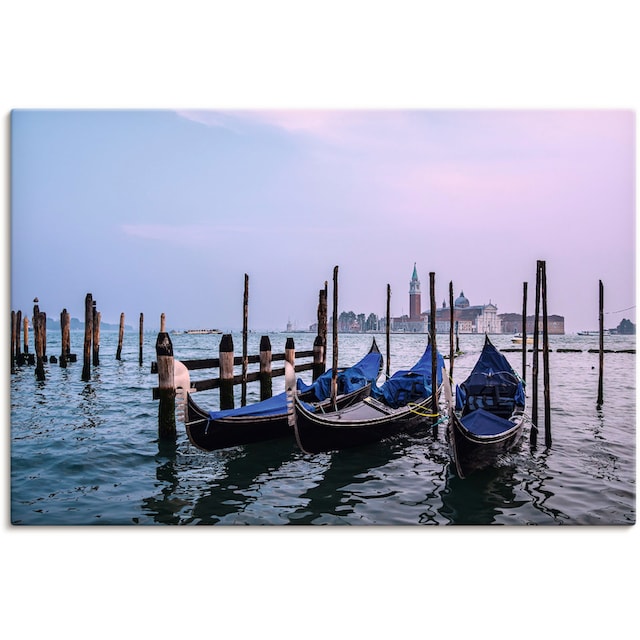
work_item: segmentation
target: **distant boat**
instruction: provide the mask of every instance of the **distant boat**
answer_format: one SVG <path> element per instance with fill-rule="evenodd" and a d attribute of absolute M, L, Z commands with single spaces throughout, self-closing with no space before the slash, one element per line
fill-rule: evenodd
<path fill-rule="evenodd" d="M 600 332 L 597 330 L 584 330 L 586 331 L 581 331 L 577 332 L 577 335 L 584 336 L 599 336 Z M 603 329 L 603 335 L 611 335 L 611 330 L 607 329 Z"/>
<path fill-rule="evenodd" d="M 189 329 L 191 330 L 187 330 L 183 333 L 194 335 L 193 334 L 197 335 L 210 334 L 221 334 L 222 332 L 221 330 L 215 329 Z"/>
<path fill-rule="evenodd" d="M 523 338 L 522 334 L 517 334 L 512 338 L 512 342 L 516 344 L 522 344 Z M 534 340 L 532 336 L 527 336 L 526 341 L 527 344 L 533 344 Z"/>

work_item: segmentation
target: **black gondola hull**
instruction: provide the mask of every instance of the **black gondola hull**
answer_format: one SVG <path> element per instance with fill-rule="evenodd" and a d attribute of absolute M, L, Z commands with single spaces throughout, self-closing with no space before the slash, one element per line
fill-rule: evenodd
<path fill-rule="evenodd" d="M 207 413 L 196 404 L 191 395 L 187 394 L 185 425 L 187 435 L 191 443 L 202 450 L 211 451 L 275 439 L 293 437 L 293 431 L 289 424 L 287 413 L 265 416 L 253 416 L 210 419 Z M 372 385 L 368 384 L 348 394 L 339 395 L 336 402 L 338 409 L 360 401 L 370 395 Z M 331 401 L 326 401 L 320 405 L 329 408 Z"/>
<path fill-rule="evenodd" d="M 433 423 L 431 398 L 397 409 L 390 409 L 371 397 L 345 410 L 326 415 L 308 412 L 296 399 L 294 404 L 295 412 L 294 429 L 299 447 L 306 453 L 318 453 L 355 447 L 373 443 L 404 433 L 408 433 Z"/>
<path fill-rule="evenodd" d="M 516 447 L 522 436 L 524 420 L 524 415 L 517 416 L 513 423 L 513 427 L 500 434 L 491 436 L 479 436 L 472 433 L 463 425 L 458 415 L 454 413 L 450 416 L 449 427 L 449 440 L 451 451 L 451 455 L 455 464 L 457 473 L 462 479 L 475 472 L 495 465 L 499 458 Z"/>

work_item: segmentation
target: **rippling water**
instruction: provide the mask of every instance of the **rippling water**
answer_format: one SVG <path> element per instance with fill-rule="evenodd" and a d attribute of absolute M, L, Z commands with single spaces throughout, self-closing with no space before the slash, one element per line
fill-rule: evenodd
<path fill-rule="evenodd" d="M 540 433 L 537 449 L 530 448 L 527 429 L 520 449 L 501 460 L 498 466 L 461 481 L 451 467 L 443 425 L 435 437 L 430 429 L 361 448 L 312 456 L 301 453 L 293 439 L 256 444 L 207 454 L 189 444 L 181 422 L 175 448 L 157 441 L 157 403 L 151 396 L 158 376 L 150 373 L 150 362 L 155 359 L 155 334 L 145 335 L 144 364 L 138 365 L 138 335 L 127 334 L 121 361 L 116 361 L 117 332 L 102 331 L 99 366 L 93 367 L 89 383 L 81 382 L 83 332 L 72 332 L 72 348 L 79 360 L 62 370 L 58 364 L 46 363 L 46 380 L 36 381 L 33 366 L 23 366 L 11 374 L 11 521 L 21 525 L 250 524 L 329 524 L 372 525 L 463 524 L 604 525 L 635 524 L 635 353 L 605 353 L 604 407 L 597 411 L 598 354 L 586 351 L 597 347 L 598 337 L 550 336 L 552 447 L 545 449 L 543 432 L 542 359 L 540 355 Z M 176 358 L 217 357 L 220 335 L 172 335 Z M 426 335 L 391 335 L 391 371 L 411 366 L 426 347 Z M 460 347 L 465 353 L 454 361 L 454 380 L 461 381 L 473 366 L 482 347 L 483 336 L 460 335 Z M 353 364 L 370 348 L 371 335 L 340 335 L 339 365 Z M 635 337 L 606 336 L 605 349 L 635 349 Z M 196 394 L 200 406 L 217 409 L 217 390 Z M 312 348 L 313 334 L 294 334 L 298 351 Z M 283 352 L 286 334 L 270 334 L 273 352 Z M 60 354 L 56 335 L 48 335 L 47 354 Z M 513 348 L 509 335 L 491 338 L 498 348 Z M 258 353 L 260 335 L 250 334 L 249 354 Z M 522 358 L 519 352 L 505 354 L 520 373 Z M 248 402 L 257 401 L 258 384 L 248 386 Z M 440 351 L 448 354 L 448 336 L 438 336 Z M 531 393 L 531 353 L 527 370 L 529 414 Z M 273 394 L 284 389 L 283 378 L 274 378 Z M 214 372 L 194 371 L 192 379 L 211 377 Z M 559 347 L 584 349 L 581 353 L 557 353 Z M 375 336 L 385 356 L 385 335 Z M 241 337 L 234 335 L 237 354 L 241 352 Z M 310 382 L 310 372 L 301 375 Z"/>

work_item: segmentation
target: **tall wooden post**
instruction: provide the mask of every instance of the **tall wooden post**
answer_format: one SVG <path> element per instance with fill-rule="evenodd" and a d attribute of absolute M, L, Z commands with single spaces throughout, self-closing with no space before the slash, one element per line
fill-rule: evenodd
<path fill-rule="evenodd" d="M 338 266 L 335 266 L 333 273 L 333 342 L 332 365 L 331 396 L 332 403 L 335 407 L 337 395 L 338 354 Z"/>
<path fill-rule="evenodd" d="M 93 317 L 92 294 L 88 293 L 85 299 L 85 327 L 84 338 L 83 361 L 82 380 L 86 382 L 90 380 L 90 367 L 91 349 L 93 330 Z"/>
<path fill-rule="evenodd" d="M 36 364 L 35 375 L 38 380 L 45 380 L 44 361 L 44 343 L 45 337 L 43 331 L 43 315 L 39 310 L 37 303 L 34 307 L 33 320 L 35 340 Z"/>
<path fill-rule="evenodd" d="M 29 353 L 28 337 L 29 331 L 29 323 L 28 318 L 26 315 L 23 320 L 24 329 L 23 332 L 24 341 L 23 348 L 23 352 L 25 355 Z"/>
<path fill-rule="evenodd" d="M 143 347 L 144 331 L 143 327 L 144 323 L 144 314 L 140 312 L 139 323 L 139 365 L 142 366 L 143 362 Z"/>
<path fill-rule="evenodd" d="M 100 332 L 100 328 L 101 314 L 97 311 L 96 302 L 97 301 L 93 301 L 93 339 L 92 337 L 93 344 L 92 348 L 93 354 L 93 365 L 98 367 L 99 363 Z"/>
<path fill-rule="evenodd" d="M 540 279 L 540 261 L 537 261 L 536 270 L 535 314 L 534 315 L 533 340 L 532 377 L 532 422 L 530 434 L 530 441 L 531 445 L 535 446 L 537 442 L 538 426 L 537 427 L 538 417 L 538 369 L 539 329 L 540 301 L 540 290 L 541 286 Z"/>
<path fill-rule="evenodd" d="M 243 311 L 242 347 L 242 366 L 241 373 L 242 377 L 241 388 L 241 406 L 246 406 L 247 390 L 248 354 L 248 308 L 249 286 L 249 276 L 245 273 L 244 278 Z"/>
<path fill-rule="evenodd" d="M 390 310 L 390 305 L 391 291 L 390 284 L 387 284 L 386 316 L 386 374 L 387 380 L 390 376 L 390 327 L 391 323 Z"/>
<path fill-rule="evenodd" d="M 60 368 L 66 368 L 70 353 L 70 316 L 65 307 L 60 314 L 61 338 Z"/>
<path fill-rule="evenodd" d="M 22 313 L 20 309 L 16 313 L 16 323 L 15 328 L 16 332 L 15 339 L 15 356 L 18 364 L 23 364 L 24 360 L 23 354 L 21 352 L 21 341 L 22 317 Z"/>
<path fill-rule="evenodd" d="M 234 409 L 234 391 L 233 387 L 234 369 L 234 348 L 232 334 L 223 334 L 219 347 L 220 388 L 220 410 Z"/>
<path fill-rule="evenodd" d="M 543 391 L 544 395 L 545 417 L 545 445 L 548 449 L 552 443 L 551 434 L 551 419 L 550 396 L 549 348 L 548 331 L 547 291 L 546 266 L 546 261 L 541 261 L 541 284 L 542 298 L 543 320 L 543 380 L 544 386 Z"/>
<path fill-rule="evenodd" d="M 432 400 L 432 413 L 434 416 L 439 413 L 438 399 L 437 390 L 438 392 L 437 373 L 437 356 L 436 333 L 436 311 L 435 288 L 435 272 L 429 272 L 430 286 L 430 306 L 431 310 L 430 317 L 431 355 L 431 366 Z M 432 422 L 436 423 L 435 416 Z M 438 428 L 434 425 L 434 430 Z"/>
<path fill-rule="evenodd" d="M 449 289 L 449 301 L 450 313 L 449 336 L 450 347 L 449 356 L 450 358 L 449 375 L 450 380 L 453 380 L 454 358 L 455 358 L 454 347 L 454 307 L 453 288 L 453 284 L 450 280 Z"/>
<path fill-rule="evenodd" d="M 121 356 L 123 343 L 124 332 L 125 322 L 125 314 L 121 312 L 120 317 L 119 329 L 118 344 L 116 354 L 116 360 L 121 360 Z"/>
<path fill-rule="evenodd" d="M 269 337 L 266 335 L 262 335 L 260 342 L 260 352 L 259 356 L 260 360 L 260 368 L 259 372 L 260 386 L 260 399 L 265 400 L 272 397 L 272 348 Z"/>
<path fill-rule="evenodd" d="M 158 438 L 162 441 L 176 441 L 175 398 L 174 363 L 173 349 L 169 334 L 165 332 L 159 332 L 156 343 L 156 351 L 159 388 Z"/>
<path fill-rule="evenodd" d="M 12 310 L 11 313 L 11 372 L 14 368 L 14 364 L 17 360 L 17 346 L 16 346 L 19 341 L 16 336 L 16 326 L 17 322 L 16 317 L 16 312 Z"/>
<path fill-rule="evenodd" d="M 603 380 L 604 358 L 604 290 L 602 280 L 599 280 L 599 372 L 598 385 L 597 406 L 598 410 L 603 404 Z"/>
<path fill-rule="evenodd" d="M 317 313 L 317 335 L 314 341 L 313 350 L 313 379 L 314 381 L 325 372 L 326 366 L 326 356 L 327 316 L 327 306 L 326 289 L 319 290 L 319 299 Z"/>
<path fill-rule="evenodd" d="M 523 382 L 526 382 L 526 372 L 527 350 L 527 294 L 528 282 L 523 282 L 523 295 L 522 318 L 522 378 Z"/>

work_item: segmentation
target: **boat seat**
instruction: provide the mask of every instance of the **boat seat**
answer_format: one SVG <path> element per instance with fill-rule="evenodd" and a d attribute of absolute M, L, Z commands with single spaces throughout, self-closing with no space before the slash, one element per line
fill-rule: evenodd
<path fill-rule="evenodd" d="M 462 414 L 463 416 L 477 409 L 483 409 L 501 417 L 509 418 L 515 409 L 515 399 L 512 397 L 500 395 L 498 387 L 488 387 L 480 393 L 475 395 L 469 395 L 466 399 Z"/>

